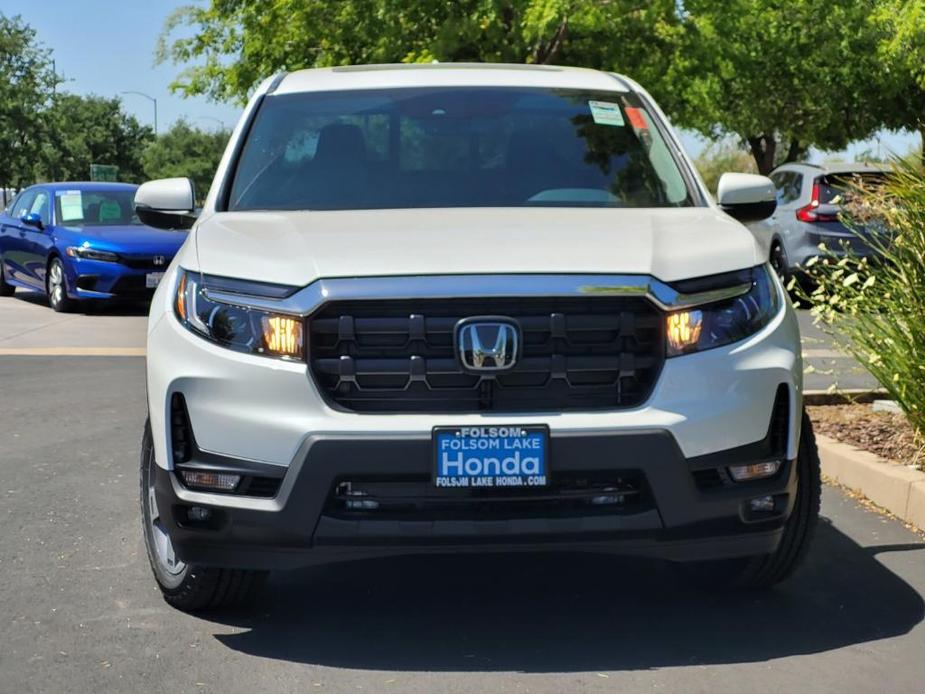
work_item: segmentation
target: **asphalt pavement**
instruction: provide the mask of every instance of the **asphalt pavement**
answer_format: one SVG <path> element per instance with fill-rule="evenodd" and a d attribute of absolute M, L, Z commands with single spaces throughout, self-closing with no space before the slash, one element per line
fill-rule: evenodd
<path fill-rule="evenodd" d="M 549 692 L 578 691 L 921 692 L 925 681 L 925 601 L 925 541 L 896 522 L 869 511 L 831 486 L 824 490 L 823 517 L 808 564 L 786 585 L 765 594 L 705 593 L 692 589 L 665 563 L 583 555 L 413 558 L 367 561 L 273 575 L 254 608 L 193 617 L 167 607 L 147 569 L 138 513 L 138 454 L 144 416 L 144 360 L 135 356 L 100 356 L 110 350 L 143 348 L 144 318 L 141 309 L 121 306 L 87 316 L 57 317 L 36 301 L 0 299 L 0 369 L 0 692 L 251 692 L 256 691 Z M 79 332 L 89 324 L 98 332 L 92 341 Z"/>

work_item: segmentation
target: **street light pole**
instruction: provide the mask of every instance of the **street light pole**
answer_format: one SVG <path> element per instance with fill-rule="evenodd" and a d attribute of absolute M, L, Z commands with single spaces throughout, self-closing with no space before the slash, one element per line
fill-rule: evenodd
<path fill-rule="evenodd" d="M 153 103 L 154 113 L 154 133 L 156 137 L 158 133 L 157 104 L 157 99 L 147 94 L 137 91 L 128 90 L 130 91 L 122 91 L 121 94 L 129 94 L 138 95 L 148 99 Z"/>

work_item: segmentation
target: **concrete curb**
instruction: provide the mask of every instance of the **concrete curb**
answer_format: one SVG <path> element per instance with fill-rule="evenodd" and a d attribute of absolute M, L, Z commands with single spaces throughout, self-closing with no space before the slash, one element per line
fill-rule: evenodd
<path fill-rule="evenodd" d="M 862 494 L 876 504 L 903 520 L 925 531 L 925 473 L 914 469 L 886 461 L 873 454 L 834 440 L 822 435 L 816 435 L 823 474 L 843 485 Z"/>
<path fill-rule="evenodd" d="M 857 403 L 862 404 L 871 403 L 875 400 L 887 397 L 887 392 L 882 389 L 843 389 L 832 392 L 825 390 L 806 390 L 803 394 L 804 404 L 813 406 L 818 405 L 832 405 Z"/>

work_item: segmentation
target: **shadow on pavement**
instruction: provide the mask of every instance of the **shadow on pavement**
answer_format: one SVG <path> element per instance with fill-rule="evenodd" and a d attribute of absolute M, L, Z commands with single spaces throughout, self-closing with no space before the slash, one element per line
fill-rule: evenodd
<path fill-rule="evenodd" d="M 245 629 L 242 633 L 215 636 L 229 648 L 256 656 L 335 667 L 405 671 L 507 671 L 540 672 L 628 670 L 697 664 L 744 663 L 819 652 L 904 634 L 923 619 L 925 604 L 917 592 L 876 560 L 877 552 L 925 549 L 925 544 L 863 548 L 823 520 L 809 562 L 785 586 L 767 593 L 709 594 L 688 588 L 669 564 L 589 555 L 412 557 L 341 564 L 273 576 L 253 612 L 211 615 L 213 620 Z"/>
<path fill-rule="evenodd" d="M 103 301 L 93 300 L 86 300 L 80 303 L 74 314 L 125 316 L 147 316 L 150 308 L 150 297 L 141 299 L 112 299 Z M 46 307 L 51 312 L 46 296 L 38 292 L 19 289 L 14 296 L 18 300 L 34 305 Z"/>

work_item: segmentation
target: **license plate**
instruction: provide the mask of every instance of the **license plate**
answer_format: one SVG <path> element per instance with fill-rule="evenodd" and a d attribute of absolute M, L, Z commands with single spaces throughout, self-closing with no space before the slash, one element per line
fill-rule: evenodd
<path fill-rule="evenodd" d="M 433 436 L 435 459 L 434 485 L 444 488 L 481 488 L 542 487 L 550 483 L 547 464 L 548 430 L 546 426 L 480 426 L 476 427 L 439 427 L 434 429 Z"/>
<path fill-rule="evenodd" d="M 146 288 L 156 288 L 159 284 L 165 273 L 159 272 L 161 273 L 146 273 Z"/>

